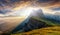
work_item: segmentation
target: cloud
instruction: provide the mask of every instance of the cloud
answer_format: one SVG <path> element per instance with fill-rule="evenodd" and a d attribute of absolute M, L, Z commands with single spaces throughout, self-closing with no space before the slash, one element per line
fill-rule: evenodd
<path fill-rule="evenodd" d="M 55 7 L 51 8 L 51 10 L 56 11 L 60 11 L 60 7 Z"/>
<path fill-rule="evenodd" d="M 53 9 L 53 10 L 57 10 L 58 9 L 59 10 L 59 7 L 60 7 L 60 0 L 0 0 L 0 14 L 9 14 L 9 13 L 12 13 L 13 14 L 15 11 L 23 8 L 27 6 L 32 6 L 32 7 L 41 7 L 43 9 L 45 8 L 45 9 L 50 9 L 50 10 Z M 55 8 L 55 7 L 57 7 Z M 50 8 L 51 8 L 51 9 Z"/>

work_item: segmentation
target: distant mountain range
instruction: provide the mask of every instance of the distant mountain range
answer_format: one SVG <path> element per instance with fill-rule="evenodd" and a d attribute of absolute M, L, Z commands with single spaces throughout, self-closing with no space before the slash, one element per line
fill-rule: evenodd
<path fill-rule="evenodd" d="M 49 14 L 45 15 L 45 19 L 46 18 L 52 21 L 59 22 L 60 22 L 60 13 L 58 12 L 54 13 L 56 14 Z"/>

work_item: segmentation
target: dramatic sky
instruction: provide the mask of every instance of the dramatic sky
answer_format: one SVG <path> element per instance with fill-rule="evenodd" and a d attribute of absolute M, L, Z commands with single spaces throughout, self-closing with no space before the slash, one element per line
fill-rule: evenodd
<path fill-rule="evenodd" d="M 0 0 L 0 31 L 4 31 L 15 27 L 19 24 L 24 20 L 25 20 L 26 17 L 23 16 L 29 16 L 32 11 L 34 15 L 35 10 L 37 12 L 38 9 L 40 13 L 40 10 L 42 10 L 45 16 L 47 14 L 52 14 L 52 15 L 56 14 L 56 12 L 60 17 L 60 0 Z M 1 16 L 20 16 L 18 17 L 11 17 L 1 18 Z M 24 17 L 19 17 L 22 16 Z M 58 12 L 59 13 L 57 13 L 57 12 Z M 12 20 L 12 21 L 11 22 L 11 20 Z M 17 25 L 17 23 L 18 23 L 18 24 Z"/>
<path fill-rule="evenodd" d="M 29 12 L 27 12 L 25 13 L 25 8 L 26 10 L 29 10 L 30 7 L 30 11 L 32 7 L 37 9 L 37 8 L 40 8 L 43 11 L 44 14 L 50 13 L 49 14 L 55 14 L 56 12 L 60 12 L 60 0 L 0 0 L 0 16 L 4 16 L 7 15 L 8 16 L 8 15 L 19 15 L 20 16 L 21 14 L 23 15 L 24 14 L 24 15 Z M 24 13 L 25 13 L 25 14 Z"/>

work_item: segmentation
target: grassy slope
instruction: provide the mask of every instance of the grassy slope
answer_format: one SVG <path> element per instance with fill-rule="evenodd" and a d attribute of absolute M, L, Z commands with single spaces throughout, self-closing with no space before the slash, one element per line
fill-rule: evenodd
<path fill-rule="evenodd" d="M 54 22 L 44 18 L 41 18 L 33 17 L 34 19 L 47 23 L 48 25 L 59 26 L 60 26 L 60 24 L 56 22 Z"/>
<path fill-rule="evenodd" d="M 43 28 L 35 30 L 28 32 L 23 33 L 11 34 L 12 35 L 60 35 L 60 27 L 49 27 L 47 28 Z"/>

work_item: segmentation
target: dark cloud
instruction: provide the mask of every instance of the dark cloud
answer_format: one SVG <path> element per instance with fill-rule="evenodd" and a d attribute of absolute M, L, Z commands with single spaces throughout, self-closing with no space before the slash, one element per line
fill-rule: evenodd
<path fill-rule="evenodd" d="M 58 4 L 59 1 L 60 3 L 60 0 L 38 0 L 38 1 L 41 7 L 42 6 L 49 6 L 53 5 Z"/>
<path fill-rule="evenodd" d="M 60 7 L 55 7 L 51 8 L 51 10 L 56 11 L 60 11 Z"/>
<path fill-rule="evenodd" d="M 0 10 L 0 14 L 6 14 L 7 12 L 11 12 L 11 10 L 7 9 L 3 9 L 5 10 Z"/>
<path fill-rule="evenodd" d="M 47 2 L 45 3 L 50 2 L 56 2 L 60 1 L 60 0 L 37 0 L 40 2 L 44 3 Z"/>
<path fill-rule="evenodd" d="M 47 2 L 51 2 L 53 0 L 38 0 L 38 1 L 43 3 Z"/>
<path fill-rule="evenodd" d="M 0 0 L 0 14 L 6 14 L 7 12 L 11 12 L 11 9 L 14 7 L 16 6 L 14 6 L 16 1 L 17 2 L 19 1 L 17 0 Z M 13 4 L 14 4 L 14 5 L 13 6 Z"/>

